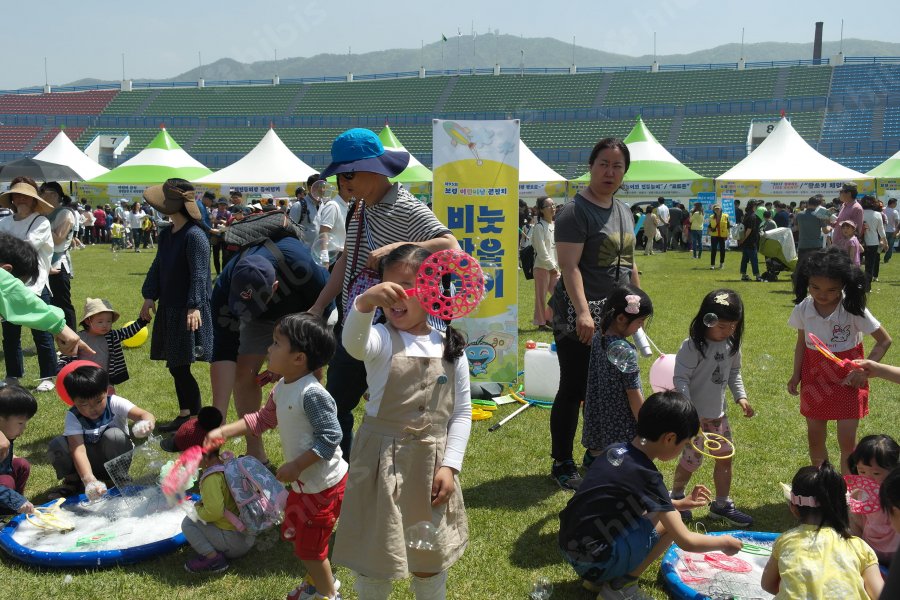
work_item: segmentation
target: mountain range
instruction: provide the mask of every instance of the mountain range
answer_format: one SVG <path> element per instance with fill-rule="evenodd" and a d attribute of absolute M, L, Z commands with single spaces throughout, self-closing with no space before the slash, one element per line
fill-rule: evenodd
<path fill-rule="evenodd" d="M 631 56 L 606 52 L 550 38 L 524 38 L 511 35 L 490 33 L 455 37 L 425 45 L 423 49 L 394 49 L 358 54 L 327 54 L 279 59 L 276 66 L 273 61 L 242 63 L 228 57 L 168 78 L 154 81 L 197 81 L 201 76 L 207 81 L 222 80 L 270 79 L 276 74 L 283 78 L 342 76 L 348 73 L 362 74 L 416 71 L 423 65 L 429 70 L 449 69 L 467 71 L 473 67 L 491 67 L 496 64 L 506 67 L 568 67 L 574 63 L 580 67 L 650 65 L 653 61 L 652 55 Z M 747 62 L 812 59 L 813 43 L 763 42 L 743 45 L 743 56 Z M 845 56 L 900 56 L 900 43 L 845 38 L 842 42 L 824 42 L 822 56 L 828 59 L 842 49 Z M 697 64 L 735 62 L 741 57 L 741 44 L 728 44 L 685 54 L 660 55 L 655 58 L 661 64 Z M 81 79 L 64 85 L 88 85 L 111 82 L 95 79 Z"/>

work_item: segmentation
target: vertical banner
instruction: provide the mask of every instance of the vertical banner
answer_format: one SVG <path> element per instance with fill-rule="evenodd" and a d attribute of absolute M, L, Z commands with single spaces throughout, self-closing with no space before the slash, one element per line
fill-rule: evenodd
<path fill-rule="evenodd" d="M 477 259 L 485 273 L 485 297 L 477 309 L 467 317 L 454 323 L 467 339 L 466 353 L 472 380 L 480 382 L 512 382 L 517 377 L 518 281 L 518 205 L 519 121 L 459 121 L 433 120 L 433 209 L 435 214 L 454 234 L 465 251 Z"/>

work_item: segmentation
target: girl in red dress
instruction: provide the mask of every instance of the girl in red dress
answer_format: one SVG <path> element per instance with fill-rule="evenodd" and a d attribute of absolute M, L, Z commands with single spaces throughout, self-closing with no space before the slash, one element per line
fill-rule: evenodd
<path fill-rule="evenodd" d="M 817 350 L 807 334 L 812 333 L 823 341 L 830 351 L 842 359 L 859 359 L 864 357 L 863 334 L 871 335 L 876 341 L 867 358 L 878 362 L 891 345 L 891 337 L 866 308 L 865 275 L 859 267 L 852 264 L 848 255 L 839 249 L 832 247 L 812 253 L 798 271 L 795 283 L 796 305 L 789 319 L 789 325 L 798 330 L 793 374 L 788 383 L 788 392 L 801 397 L 800 412 L 807 420 L 809 451 L 812 464 L 817 466 L 827 459 L 826 437 L 828 421 L 837 421 L 837 435 L 840 448 L 842 474 L 849 474 L 847 461 L 856 446 L 856 435 L 859 419 L 867 415 L 869 390 L 865 372 L 859 368 L 842 366 L 832 361 Z"/>

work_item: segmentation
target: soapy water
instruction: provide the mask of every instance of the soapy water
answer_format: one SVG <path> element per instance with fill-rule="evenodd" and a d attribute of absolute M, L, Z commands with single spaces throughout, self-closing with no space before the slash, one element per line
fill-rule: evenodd
<path fill-rule="evenodd" d="M 706 555 L 701 553 L 690 553 L 679 549 L 677 552 L 679 559 L 676 565 L 676 570 L 681 580 L 691 588 L 714 599 L 733 598 L 768 600 L 774 597 L 760 588 L 760 582 L 763 570 L 770 557 L 762 553 L 739 552 L 736 556 L 750 565 L 752 570 L 745 573 L 739 573 L 724 571 L 715 567 L 713 563 L 706 560 Z M 772 549 L 772 542 L 753 540 L 754 548 Z"/>
<path fill-rule="evenodd" d="M 110 496 L 96 504 L 83 506 L 78 503 L 68 503 L 59 508 L 60 516 L 75 525 L 73 530 L 65 533 L 55 530 L 40 529 L 25 521 L 19 523 L 12 535 L 13 541 L 30 550 L 41 552 L 79 553 L 126 549 L 166 540 L 180 533 L 185 513 L 181 508 L 168 506 L 165 498 L 157 487 L 142 491 L 140 504 L 136 503 L 134 495 L 128 499 L 118 496 Z"/>

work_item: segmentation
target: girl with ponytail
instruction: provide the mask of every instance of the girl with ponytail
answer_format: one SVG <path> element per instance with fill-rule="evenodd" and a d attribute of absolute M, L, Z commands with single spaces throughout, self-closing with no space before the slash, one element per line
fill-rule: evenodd
<path fill-rule="evenodd" d="M 356 591 L 361 600 L 388 599 L 393 581 L 411 576 L 415 598 L 446 598 L 447 570 L 460 558 L 468 542 L 467 522 L 458 476 L 471 427 L 471 406 L 468 363 L 464 355 L 465 339 L 449 325 L 443 333 L 433 328 L 419 299 L 405 292 L 415 287 L 417 270 L 431 252 L 412 243 L 395 247 L 381 262 L 382 282 L 357 296 L 346 318 L 341 340 L 349 356 L 365 362 L 369 396 L 363 421 L 355 435 L 349 473 L 332 560 L 356 572 Z M 386 322 L 373 325 L 375 309 L 381 308 Z"/>
<path fill-rule="evenodd" d="M 790 491 L 785 491 L 791 512 L 800 522 L 799 526 L 786 532 L 777 539 L 761 579 L 762 588 L 778 598 L 856 598 L 877 600 L 882 590 L 883 582 L 875 553 L 861 538 L 851 536 L 846 486 L 843 477 L 826 461 L 819 466 L 802 467 L 793 478 Z"/>

